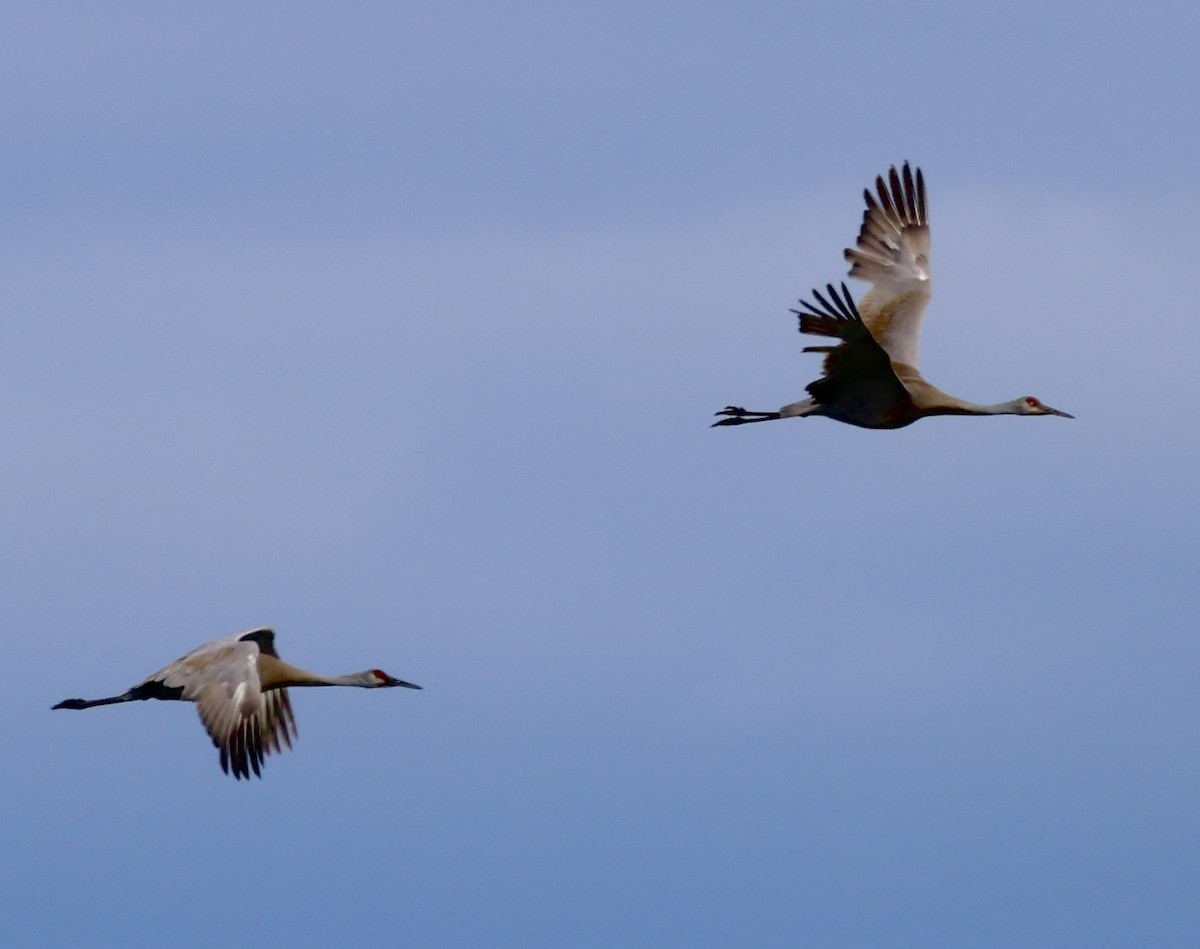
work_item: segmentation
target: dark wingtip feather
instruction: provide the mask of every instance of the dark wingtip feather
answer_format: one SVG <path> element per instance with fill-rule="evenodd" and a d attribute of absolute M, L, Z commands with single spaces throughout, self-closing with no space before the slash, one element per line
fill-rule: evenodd
<path fill-rule="evenodd" d="M 893 203 L 887 187 L 882 176 L 877 176 L 876 181 L 876 186 L 879 198 L 879 204 L 882 211 L 888 216 L 893 218 L 897 216 L 895 207 Z"/>
<path fill-rule="evenodd" d="M 290 702 L 290 698 L 286 689 L 281 689 L 280 694 L 281 726 L 279 730 L 288 748 L 292 747 L 292 737 L 298 737 L 298 732 L 296 727 L 292 708 Z"/>
<path fill-rule="evenodd" d="M 841 285 L 842 294 L 846 304 L 848 315 L 854 319 L 860 322 L 862 321 L 855 302 L 845 282 L 842 280 Z"/>
<path fill-rule="evenodd" d="M 841 284 L 841 295 L 832 284 L 828 284 L 826 290 L 832 300 L 837 313 L 843 320 L 861 322 L 861 318 L 854 303 L 853 299 L 844 281 Z M 822 301 L 832 314 L 834 309 L 814 290 L 814 294 Z"/>
<path fill-rule="evenodd" d="M 909 220 L 919 223 L 919 217 L 917 213 L 915 188 L 912 173 L 909 162 L 906 160 L 903 164 L 902 174 L 903 178 L 903 191 Z"/>
<path fill-rule="evenodd" d="M 813 287 L 812 294 L 821 305 L 826 312 L 823 314 L 819 313 L 819 315 L 833 315 L 834 312 L 828 301 L 823 297 L 818 289 L 814 288 Z M 829 290 L 832 290 L 832 285 L 827 285 Z"/>
<path fill-rule="evenodd" d="M 848 288 L 842 281 L 840 292 L 832 283 L 826 285 L 824 293 L 816 288 L 812 289 L 812 296 L 820 304 L 819 308 L 804 300 L 799 302 L 808 312 L 793 310 L 799 318 L 800 333 L 848 339 L 863 327 L 862 320 Z M 831 352 L 830 348 L 810 347 L 804 352 Z"/>
<path fill-rule="evenodd" d="M 903 218 L 906 213 L 906 203 L 904 193 L 899 174 L 894 165 L 889 168 L 888 176 L 893 200 L 893 204 L 897 211 L 899 217 Z"/>

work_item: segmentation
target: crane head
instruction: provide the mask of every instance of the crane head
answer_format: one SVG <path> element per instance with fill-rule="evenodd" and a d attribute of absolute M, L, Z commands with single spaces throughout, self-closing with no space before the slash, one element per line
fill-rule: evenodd
<path fill-rule="evenodd" d="M 1074 416 L 1046 405 L 1033 396 L 1027 396 L 1014 401 L 1015 414 L 1026 415 L 1054 415 L 1066 418 L 1074 418 Z"/>
<path fill-rule="evenodd" d="M 398 679 L 391 676 L 379 669 L 372 669 L 363 675 L 368 680 L 367 687 L 381 688 L 386 687 L 402 687 L 421 690 L 421 686 Z"/>

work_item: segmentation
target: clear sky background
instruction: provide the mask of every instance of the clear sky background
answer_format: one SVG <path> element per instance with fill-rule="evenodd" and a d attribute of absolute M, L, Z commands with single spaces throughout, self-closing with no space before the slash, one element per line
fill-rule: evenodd
<path fill-rule="evenodd" d="M 420 945 L 424 946 L 1193 945 L 1200 922 L 1200 734 L 1195 256 L 1200 242 L 1200 15 L 1194 3 L 835 3 L 7 4 L 0 33 L 0 362 L 0 507 L 5 673 L 0 790 L 0 925 L 10 946 Z M 923 370 L 946 391 L 987 403 L 1032 394 L 1078 418 L 934 419 L 897 432 L 867 432 L 816 418 L 713 431 L 711 413 L 729 403 L 770 409 L 799 398 L 819 367 L 787 310 L 801 294 L 845 274 L 841 251 L 858 234 L 863 186 L 905 158 L 923 167 L 929 184 L 936 291 L 925 321 Z M 60 698 L 116 694 L 198 644 L 257 624 L 274 626 L 285 659 L 328 674 L 379 666 L 426 691 L 295 693 L 300 742 L 249 785 L 225 777 L 190 705 L 161 703 L 52 714 Z"/>

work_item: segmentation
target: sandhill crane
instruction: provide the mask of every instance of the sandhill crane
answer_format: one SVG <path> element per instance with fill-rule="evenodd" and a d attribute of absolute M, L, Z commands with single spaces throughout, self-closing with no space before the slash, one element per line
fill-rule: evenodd
<path fill-rule="evenodd" d="M 919 168 L 914 175 L 906 161 L 900 174 L 891 166 L 886 185 L 881 175 L 876 178 L 877 197 L 864 190 L 866 208 L 856 247 L 844 250 L 851 277 L 868 281 L 873 286 L 856 307 L 843 282 L 841 297 L 831 283 L 826 287 L 830 300 L 813 290 L 818 306 L 802 301 L 803 312 L 795 309 L 802 333 L 838 338 L 838 345 L 806 347 L 803 351 L 824 353 L 823 376 L 805 387 L 811 397 L 770 412 L 754 412 L 732 405 L 718 412 L 714 426 L 729 426 L 792 417 L 823 416 L 865 428 L 895 429 L 932 415 L 1053 415 L 1074 418 L 1029 396 L 997 404 L 977 404 L 949 395 L 925 381 L 918 370 L 919 333 L 923 314 L 931 294 L 930 245 L 924 178 Z"/>
<path fill-rule="evenodd" d="M 117 696 L 93 700 L 68 699 L 56 704 L 53 709 L 79 709 L 149 699 L 191 701 L 197 703 L 200 718 L 220 753 L 221 769 L 239 779 L 260 776 L 264 755 L 290 747 L 296 730 L 287 688 L 302 686 L 352 686 L 364 688 L 422 688 L 374 669 L 342 676 L 321 676 L 287 664 L 280 659 L 274 647 L 274 632 L 267 628 L 257 628 L 221 638 L 201 646 L 152 675 L 138 685 Z"/>

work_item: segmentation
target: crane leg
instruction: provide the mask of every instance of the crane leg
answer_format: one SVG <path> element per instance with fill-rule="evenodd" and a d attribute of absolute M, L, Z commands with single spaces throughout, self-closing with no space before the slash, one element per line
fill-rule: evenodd
<path fill-rule="evenodd" d="M 138 696 L 134 695 L 132 689 L 121 695 L 94 700 L 76 699 L 66 699 L 52 707 L 52 709 L 74 709 L 78 710 L 105 705 L 114 704 L 136 700 Z"/>
<path fill-rule="evenodd" d="M 781 418 L 781 414 L 777 412 L 759 412 L 749 411 L 743 408 L 735 406 L 728 406 L 723 410 L 714 414 L 718 416 L 727 416 L 713 423 L 711 427 L 737 425 L 772 420 Z"/>
<path fill-rule="evenodd" d="M 95 700 L 76 699 L 67 699 L 55 705 L 51 709 L 71 709 L 80 710 L 99 706 L 151 699 L 168 700 L 178 700 L 182 698 L 183 687 L 170 687 L 158 681 L 150 680 L 132 688 L 119 695 Z"/>

